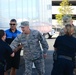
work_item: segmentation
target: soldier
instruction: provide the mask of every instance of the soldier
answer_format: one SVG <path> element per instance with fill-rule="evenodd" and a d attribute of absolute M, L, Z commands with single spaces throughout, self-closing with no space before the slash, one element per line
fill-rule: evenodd
<path fill-rule="evenodd" d="M 11 46 L 12 49 L 15 49 L 19 43 L 21 43 L 23 47 L 23 51 L 24 49 L 23 54 L 23 55 L 25 62 L 25 71 L 24 75 L 32 75 L 32 67 L 33 63 L 34 63 L 39 75 L 44 75 L 45 74 L 45 70 L 44 67 L 45 69 L 44 63 L 44 59 L 47 55 L 48 45 L 45 39 L 41 34 L 39 31 L 35 30 L 31 30 L 29 27 L 29 22 L 28 21 L 24 21 L 22 22 L 21 23 L 21 27 L 20 25 L 22 32 L 22 33 L 14 39 L 10 46 Z M 42 52 L 41 46 L 42 44 L 43 51 Z M 40 44 L 41 42 L 41 45 Z"/>
<path fill-rule="evenodd" d="M 70 24 L 74 26 L 74 27 L 74 31 L 73 35 L 76 39 L 76 25 L 75 27 L 73 23 L 72 17 L 69 15 L 64 15 L 63 18 L 63 23 L 64 27 L 66 24 Z M 64 28 L 62 28 L 59 34 L 61 36 L 65 34 L 64 32 Z"/>

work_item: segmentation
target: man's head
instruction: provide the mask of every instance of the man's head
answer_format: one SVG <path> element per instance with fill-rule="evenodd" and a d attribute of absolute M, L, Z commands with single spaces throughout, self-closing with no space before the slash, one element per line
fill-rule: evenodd
<path fill-rule="evenodd" d="M 63 25 L 70 24 L 72 25 L 73 23 L 72 16 L 70 15 L 64 15 L 62 19 L 63 21 Z"/>
<path fill-rule="evenodd" d="M 11 19 L 9 24 L 11 29 L 16 29 L 17 23 L 18 22 L 14 19 Z"/>
<path fill-rule="evenodd" d="M 25 21 L 21 22 L 21 26 L 20 24 L 21 29 L 23 32 L 24 33 L 29 34 L 30 31 L 29 26 L 29 22 L 28 21 Z"/>

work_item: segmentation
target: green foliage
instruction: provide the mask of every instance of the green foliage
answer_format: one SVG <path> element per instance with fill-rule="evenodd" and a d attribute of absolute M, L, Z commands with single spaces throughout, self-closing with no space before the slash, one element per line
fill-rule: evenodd
<path fill-rule="evenodd" d="M 62 16 L 64 15 L 60 14 L 57 14 L 56 17 L 57 21 L 61 26 L 62 22 Z"/>
<path fill-rule="evenodd" d="M 55 16 L 57 20 L 57 21 L 61 26 L 62 24 L 62 17 L 67 14 L 68 15 L 73 16 L 71 14 L 73 9 L 70 7 L 71 5 L 68 0 L 62 0 L 62 2 L 60 4 L 59 10 L 58 8 L 60 14 L 56 14 Z"/>

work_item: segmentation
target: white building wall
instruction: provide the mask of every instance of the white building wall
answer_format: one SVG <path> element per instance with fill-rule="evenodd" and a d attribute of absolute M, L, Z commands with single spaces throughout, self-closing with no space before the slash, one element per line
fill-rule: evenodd
<path fill-rule="evenodd" d="M 60 6 L 52 6 L 52 14 L 59 14 L 59 10 L 58 10 Z M 76 6 L 71 6 L 72 10 L 73 8 L 72 13 L 74 15 L 76 15 Z M 52 25 L 58 25 L 57 20 L 56 19 L 52 19 Z M 76 25 L 76 20 L 73 20 L 73 24 Z"/>
<path fill-rule="evenodd" d="M 52 10 L 47 8 L 50 8 L 48 6 L 52 7 L 52 5 L 50 4 L 52 4 L 51 0 L 40 0 L 40 21 L 47 22 L 49 22 L 49 20 L 47 19 L 51 18 L 52 20 Z M 42 12 L 43 12 L 43 13 L 42 14 Z"/>
<path fill-rule="evenodd" d="M 52 14 L 59 14 L 59 10 L 60 6 L 52 6 Z M 70 6 L 73 10 L 72 9 L 72 14 L 76 14 L 76 6 Z"/>
<path fill-rule="evenodd" d="M 51 0 L 54 1 L 63 1 L 61 0 Z M 76 1 L 76 0 L 67 0 L 70 1 Z"/>
<path fill-rule="evenodd" d="M 50 8 L 48 11 L 47 7 L 49 4 L 51 8 L 52 7 L 51 2 L 51 0 L 0 0 L 0 27 L 9 27 L 9 21 L 13 18 L 15 18 L 17 20 L 18 24 L 19 27 L 20 22 L 24 20 L 30 20 L 28 21 L 37 20 L 43 22 L 49 23 L 48 22 L 50 21 L 48 20 L 49 18 L 52 19 L 52 13 Z"/>

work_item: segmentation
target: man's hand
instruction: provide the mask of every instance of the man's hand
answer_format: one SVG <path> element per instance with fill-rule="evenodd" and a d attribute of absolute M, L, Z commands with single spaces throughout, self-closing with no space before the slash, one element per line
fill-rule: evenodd
<path fill-rule="evenodd" d="M 18 49 L 21 49 L 22 47 L 22 45 L 20 45 L 19 44 Z"/>
<path fill-rule="evenodd" d="M 43 54 L 44 60 L 47 56 L 47 54 Z"/>
<path fill-rule="evenodd" d="M 15 53 L 22 48 L 22 45 L 20 45 L 12 51 L 14 51 L 14 53 Z"/>

